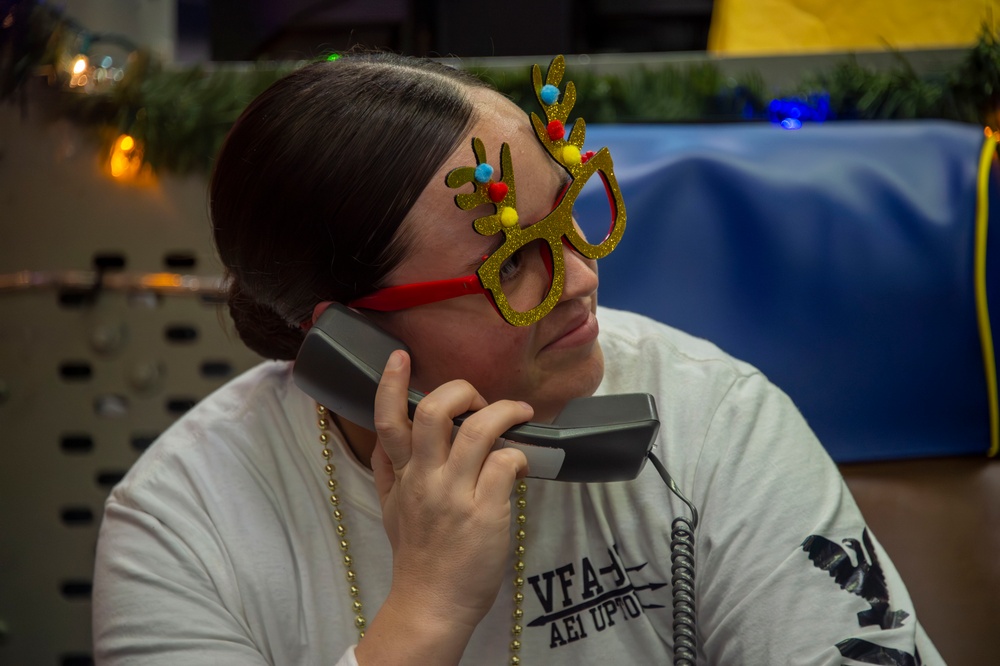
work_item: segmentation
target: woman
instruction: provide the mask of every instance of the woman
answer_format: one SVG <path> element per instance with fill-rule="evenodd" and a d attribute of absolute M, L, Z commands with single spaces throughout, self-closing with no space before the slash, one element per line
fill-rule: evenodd
<path fill-rule="evenodd" d="M 941 663 L 919 625 L 899 575 L 874 540 L 836 469 L 788 398 L 752 368 L 702 341 L 635 315 L 597 308 L 597 258 L 612 250 L 626 222 L 608 152 L 582 153 L 583 123 L 567 137 L 563 127 L 574 93 L 561 83 L 561 60 L 534 86 L 546 119 L 534 121 L 480 81 L 430 62 L 379 55 L 354 55 L 304 68 L 281 80 L 252 103 L 231 131 L 212 175 L 211 210 L 216 242 L 231 281 L 230 309 L 242 340 L 273 362 L 260 365 L 208 397 L 160 438 L 109 497 L 95 574 L 95 645 L 99 663 L 312 664 L 665 663 L 674 653 L 670 544 L 671 520 L 689 513 L 649 466 L 631 482 L 580 485 L 521 478 L 531 471 L 520 450 L 492 448 L 500 434 L 522 421 L 550 421 L 575 397 L 643 391 L 655 396 L 661 422 L 657 453 L 701 514 L 696 536 L 697 663 Z M 411 349 L 390 356 L 373 405 L 375 432 L 331 414 L 294 387 L 291 364 L 307 330 L 330 301 L 349 304 Z M 599 172 L 612 200 L 611 240 L 590 245 L 566 223 L 577 184 Z M 441 299 L 427 283 L 469 285 L 479 293 Z M 411 421 L 405 408 L 408 387 L 427 392 Z M 456 432 L 451 418 L 474 412 Z"/>

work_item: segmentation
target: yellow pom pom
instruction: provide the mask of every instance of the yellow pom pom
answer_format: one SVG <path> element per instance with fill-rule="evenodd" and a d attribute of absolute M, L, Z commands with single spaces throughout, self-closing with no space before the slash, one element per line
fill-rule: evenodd
<path fill-rule="evenodd" d="M 500 218 L 501 222 L 504 227 L 512 227 L 518 224 L 518 215 L 515 209 L 511 207 L 502 207 L 500 214 Z"/>
<path fill-rule="evenodd" d="M 581 154 L 579 148 L 573 145 L 568 145 L 563 147 L 561 156 L 563 163 L 567 166 L 573 166 L 581 163 Z"/>

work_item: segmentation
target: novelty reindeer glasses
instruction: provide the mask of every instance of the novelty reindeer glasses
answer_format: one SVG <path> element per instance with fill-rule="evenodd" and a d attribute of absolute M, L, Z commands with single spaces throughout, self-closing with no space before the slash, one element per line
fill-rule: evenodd
<path fill-rule="evenodd" d="M 496 171 L 486 160 L 486 148 L 479 138 L 472 139 L 477 166 L 460 167 L 448 173 L 446 184 L 453 189 L 472 183 L 474 191 L 455 195 L 456 204 L 463 210 L 471 210 L 483 204 L 493 205 L 495 213 L 474 220 L 474 231 L 485 236 L 504 233 L 503 243 L 485 259 L 475 274 L 457 278 L 389 287 L 352 302 L 349 306 L 385 311 L 398 310 L 475 293 L 484 294 L 503 318 L 512 325 L 523 326 L 534 323 L 549 313 L 561 297 L 565 280 L 564 248 L 567 244 L 584 257 L 595 260 L 605 257 L 615 248 L 625 231 L 626 213 L 610 153 L 605 146 L 597 152 L 582 153 L 586 130 L 584 119 L 577 118 L 567 139 L 564 125 L 576 101 L 575 85 L 568 81 L 561 102 L 559 87 L 565 72 L 565 59 L 560 55 L 551 62 L 543 86 L 539 65 L 532 66 L 532 78 L 535 94 L 546 115 L 546 124 L 533 112 L 530 117 L 537 136 L 552 158 L 566 170 L 571 178 L 553 210 L 540 221 L 521 227 L 517 215 L 515 179 L 509 145 L 504 142 L 500 149 L 500 179 L 494 179 Z M 574 219 L 574 205 L 584 186 L 595 173 L 600 173 L 608 198 L 610 215 L 598 222 L 599 232 L 588 239 Z M 529 270 L 539 262 L 543 263 L 546 270 Z"/>

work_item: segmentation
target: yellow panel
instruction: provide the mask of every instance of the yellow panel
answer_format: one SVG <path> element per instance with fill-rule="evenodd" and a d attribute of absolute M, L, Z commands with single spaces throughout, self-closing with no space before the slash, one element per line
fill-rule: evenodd
<path fill-rule="evenodd" d="M 995 29 L 996 19 L 1000 13 L 1000 0 L 846 0 L 838 3 L 825 0 L 715 0 L 708 50 L 727 55 L 797 53 L 899 49 L 940 48 L 969 46 L 975 42 L 984 22 Z"/>

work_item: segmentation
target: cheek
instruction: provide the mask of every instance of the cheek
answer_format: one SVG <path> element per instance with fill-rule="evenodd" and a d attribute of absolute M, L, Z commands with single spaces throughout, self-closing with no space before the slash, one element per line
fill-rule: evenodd
<path fill-rule="evenodd" d="M 512 387 L 529 372 L 529 363 L 531 356 L 531 327 L 517 328 L 505 323 L 491 311 L 489 323 L 484 323 L 481 317 L 462 317 L 454 318 L 445 316 L 412 318 L 398 334 L 411 348 L 413 359 L 412 386 L 425 393 L 451 380 L 462 379 L 468 381 L 489 400 L 505 397 Z"/>

